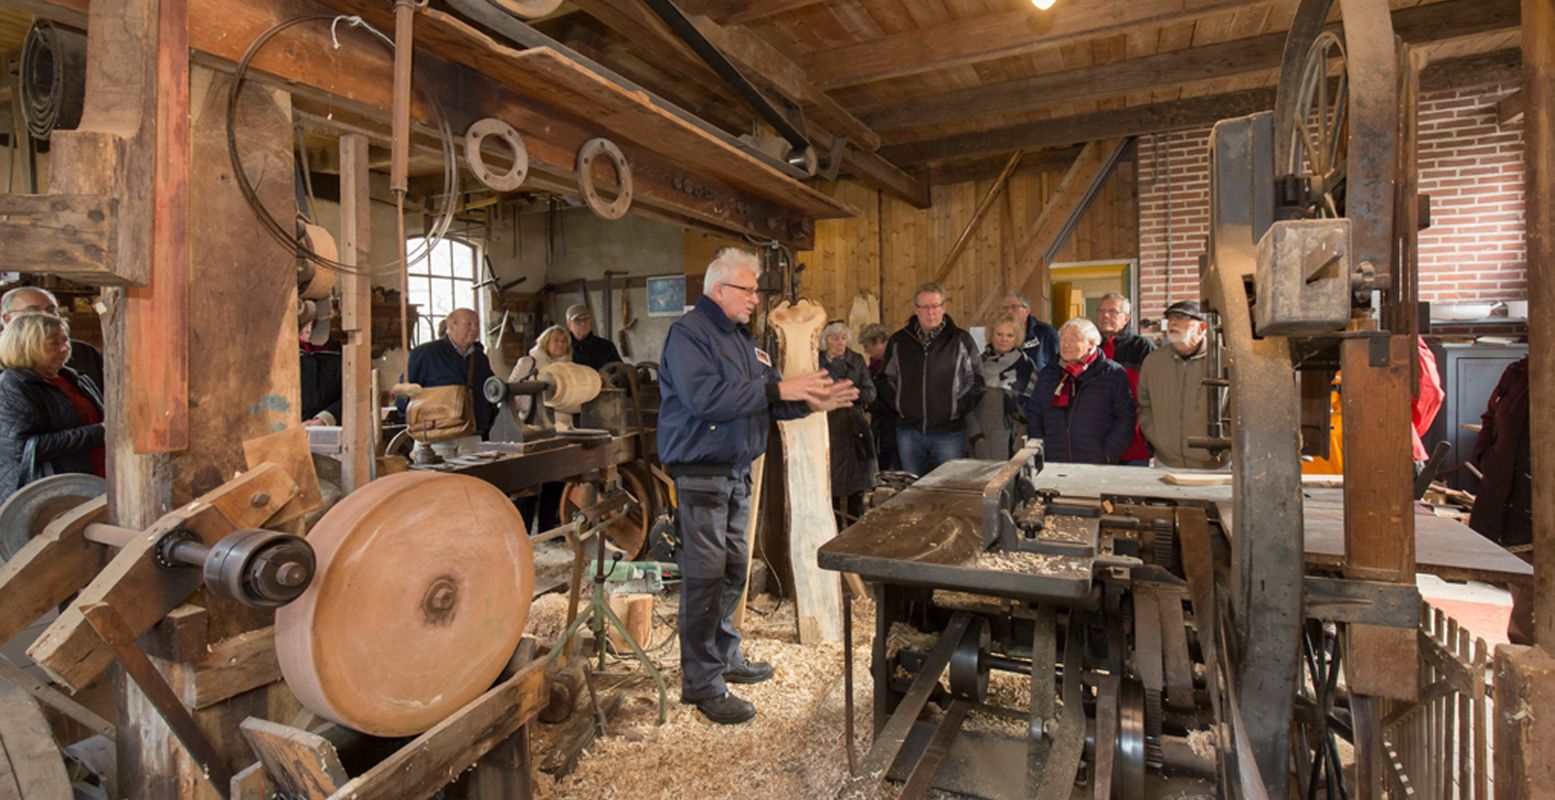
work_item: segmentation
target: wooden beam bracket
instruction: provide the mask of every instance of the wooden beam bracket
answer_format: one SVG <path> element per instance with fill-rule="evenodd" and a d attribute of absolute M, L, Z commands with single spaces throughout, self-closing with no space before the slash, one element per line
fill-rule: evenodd
<path fill-rule="evenodd" d="M 115 236 L 117 231 L 119 201 L 111 195 L 80 195 L 50 194 L 44 195 L 0 194 L 0 271 L 43 272 L 71 275 L 112 272 L 117 254 Z"/>

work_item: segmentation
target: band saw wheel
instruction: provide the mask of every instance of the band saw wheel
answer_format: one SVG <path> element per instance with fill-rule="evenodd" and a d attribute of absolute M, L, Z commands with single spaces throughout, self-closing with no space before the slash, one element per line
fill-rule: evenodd
<path fill-rule="evenodd" d="M 276 650 L 285 680 L 305 707 L 344 726 L 378 737 L 419 735 L 490 688 L 514 652 L 526 623 L 535 583 L 532 550 L 522 519 L 507 496 L 487 482 L 466 476 L 414 470 L 377 479 L 345 497 L 320 520 L 307 538 L 317 554 L 317 575 L 300 598 L 276 612 Z"/>

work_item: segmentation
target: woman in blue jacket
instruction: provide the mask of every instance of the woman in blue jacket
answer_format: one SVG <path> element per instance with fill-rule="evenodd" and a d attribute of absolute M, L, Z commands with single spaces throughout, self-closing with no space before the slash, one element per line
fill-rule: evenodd
<path fill-rule="evenodd" d="M 1044 460 L 1051 462 L 1118 464 L 1132 439 L 1136 420 L 1136 411 L 1125 368 L 1100 353 L 1101 336 L 1095 325 L 1085 318 L 1073 318 L 1059 329 L 1059 359 L 1041 369 L 1027 406 L 1028 435 L 1044 440 Z"/>

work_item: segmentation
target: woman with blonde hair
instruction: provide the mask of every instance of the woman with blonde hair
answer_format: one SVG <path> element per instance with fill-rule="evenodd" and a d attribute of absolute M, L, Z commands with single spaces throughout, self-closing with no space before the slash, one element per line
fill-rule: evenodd
<path fill-rule="evenodd" d="M 572 361 L 571 336 L 567 329 L 558 325 L 552 325 L 541 333 L 527 355 L 518 359 L 508 379 L 510 383 L 537 379 L 542 369 L 553 364 Z M 530 532 L 549 530 L 559 525 L 559 511 L 564 485 L 560 482 L 548 482 L 541 485 L 538 499 L 532 497 L 522 498 L 519 503 L 520 513 L 530 522 Z M 537 398 L 524 396 L 513 398 L 513 408 L 520 426 L 528 435 L 538 403 Z M 570 424 L 570 416 L 557 413 L 557 421 Z"/>
<path fill-rule="evenodd" d="M 1034 384 L 1037 368 L 1027 351 L 1021 347 L 1024 333 L 1015 317 L 1007 313 L 1000 313 L 987 326 L 988 343 L 981 355 L 977 368 L 985 388 L 977 406 L 968 417 L 967 432 L 970 453 L 974 459 L 1006 460 L 1012 456 L 1014 437 L 1019 426 L 1024 420 L 1024 407 Z"/>
<path fill-rule="evenodd" d="M 508 379 L 509 383 L 532 380 L 536 379 L 542 369 L 552 364 L 572 361 L 570 332 L 560 325 L 553 325 L 542 332 L 529 352 L 517 361 Z M 529 422 L 531 415 L 531 397 L 518 397 L 514 401 L 522 422 Z"/>
<path fill-rule="evenodd" d="M 29 482 L 55 473 L 89 473 L 106 477 L 102 396 L 96 384 L 65 365 L 71 354 L 69 324 L 64 320 L 45 313 L 17 315 L 0 333 L 0 415 L 0 502 Z"/>

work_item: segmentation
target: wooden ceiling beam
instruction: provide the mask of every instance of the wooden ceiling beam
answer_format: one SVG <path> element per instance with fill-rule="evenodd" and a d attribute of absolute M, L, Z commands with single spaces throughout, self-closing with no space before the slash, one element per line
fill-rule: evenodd
<path fill-rule="evenodd" d="M 957 183 L 990 179 L 998 175 L 1008 158 L 1004 155 L 988 155 L 966 160 L 933 165 L 929 173 L 931 185 L 940 186 Z M 1062 172 L 1074 163 L 1083 147 L 1076 145 L 1067 147 L 1025 150 L 1021 161 L 1013 174 L 1017 176 L 1043 172 Z"/>
<path fill-rule="evenodd" d="M 707 39 L 730 59 L 771 83 L 778 91 L 800 106 L 833 134 L 847 137 L 850 143 L 872 152 L 880 147 L 882 137 L 811 82 L 804 69 L 767 42 L 744 28 L 724 26 L 705 16 L 692 17 L 692 22 Z"/>
<path fill-rule="evenodd" d="M 818 4 L 826 0 L 686 0 L 680 4 L 687 15 L 704 15 L 722 24 L 733 25 L 744 25 L 757 20 Z"/>
<path fill-rule="evenodd" d="M 842 172 L 852 176 L 872 187 L 879 189 L 920 209 L 926 209 L 931 205 L 930 184 L 921 170 L 914 174 L 902 169 L 876 153 L 862 150 L 849 144 L 843 159 Z"/>
<path fill-rule="evenodd" d="M 1023 112 L 1059 103 L 1089 101 L 1139 92 L 1163 90 L 1203 81 L 1238 77 L 1280 67 L 1285 31 L 1221 43 L 977 87 L 903 101 L 860 111 L 870 127 L 895 140 L 920 138 L 903 132 L 935 126 L 975 124 L 976 119 Z M 1417 45 L 1517 29 L 1520 22 L 1519 0 L 1450 0 L 1444 2 L 1398 10 L 1393 15 L 1395 33 L 1409 43 Z"/>
<path fill-rule="evenodd" d="M 1026 149 L 1061 146 L 1112 137 L 1146 134 L 1202 125 L 1274 108 L 1274 87 L 1256 89 L 1052 119 L 979 132 L 885 147 L 880 154 L 900 165 L 933 162 Z M 1509 49 L 1487 54 L 1445 60 L 1429 64 L 1421 75 L 1421 91 L 1436 91 L 1518 79 L 1522 56 L 1517 49 Z"/>
<path fill-rule="evenodd" d="M 949 67 L 1028 53 L 1059 43 L 1105 35 L 1119 35 L 1258 4 L 1261 0 L 1093 0 L 1087 3 L 1065 3 L 1045 12 L 1030 8 L 956 19 L 948 23 L 811 53 L 804 63 L 812 80 L 825 89 L 929 72 Z"/>

